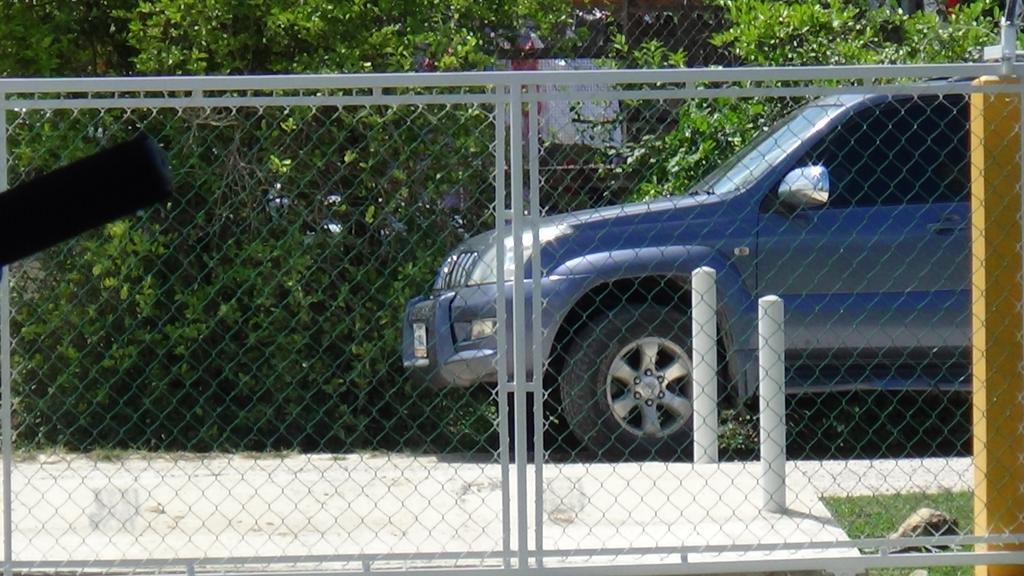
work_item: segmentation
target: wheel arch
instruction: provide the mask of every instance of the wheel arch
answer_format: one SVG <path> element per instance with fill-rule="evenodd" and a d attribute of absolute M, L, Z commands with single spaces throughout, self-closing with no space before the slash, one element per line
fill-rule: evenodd
<path fill-rule="evenodd" d="M 548 364 L 545 373 L 545 386 L 554 391 L 566 359 L 566 353 L 576 332 L 598 314 L 611 310 L 624 303 L 637 305 L 652 304 L 688 312 L 691 306 L 690 275 L 686 273 L 664 273 L 660 274 L 643 274 L 595 282 L 577 296 L 570 307 L 560 317 L 548 356 Z M 734 332 L 729 307 L 720 299 L 717 311 L 718 336 L 717 343 L 719 364 L 718 369 L 720 386 L 719 393 L 720 400 L 731 402 L 741 399 L 744 395 L 744 371 L 737 355 L 728 353 L 735 348 Z"/>

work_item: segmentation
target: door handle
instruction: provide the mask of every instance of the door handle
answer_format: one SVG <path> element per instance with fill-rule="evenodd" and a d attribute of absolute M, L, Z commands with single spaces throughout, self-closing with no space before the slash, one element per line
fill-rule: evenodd
<path fill-rule="evenodd" d="M 966 225 L 960 217 L 951 215 L 941 217 L 937 222 L 927 225 L 928 231 L 938 234 L 950 234 L 965 229 Z"/>

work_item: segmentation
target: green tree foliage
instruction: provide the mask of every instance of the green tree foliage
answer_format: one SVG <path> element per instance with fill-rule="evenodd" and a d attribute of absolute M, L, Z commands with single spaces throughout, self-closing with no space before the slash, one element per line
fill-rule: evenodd
<path fill-rule="evenodd" d="M 995 0 L 981 0 L 964 4 L 943 15 L 923 11 L 907 16 L 892 3 L 871 9 L 867 2 L 844 0 L 716 0 L 725 8 L 729 23 L 712 41 L 731 50 L 744 63 L 757 66 L 922 63 L 963 62 L 977 60 L 981 47 L 996 42 L 999 15 Z M 732 99 L 720 98 L 681 101 L 667 130 L 638 130 L 643 136 L 627 143 L 619 153 L 626 161 L 615 170 L 619 176 L 635 180 L 634 199 L 683 193 L 747 142 L 804 101 L 797 98 Z M 649 104 L 636 103 L 628 113 L 642 116 Z M 648 47 L 646 53 L 659 54 L 656 48 Z"/>
<path fill-rule="evenodd" d="M 565 0 L 386 0 L 382 1 L 286 0 L 145 0 L 132 9 L 118 12 L 129 24 L 128 42 L 138 51 L 135 61 L 139 70 L 146 73 L 333 72 L 403 71 L 410 69 L 418 51 L 433 61 L 437 70 L 479 69 L 493 61 L 494 43 L 487 31 L 510 36 L 527 17 L 548 31 L 570 15 Z"/>
<path fill-rule="evenodd" d="M 494 226 L 485 197 L 493 179 L 491 166 L 477 159 L 489 155 L 489 114 L 483 110 L 427 106 L 408 109 L 317 108 L 157 111 L 135 119 L 96 113 L 26 113 L 10 140 L 15 157 L 37 167 L 63 160 L 66 144 L 80 150 L 142 129 L 160 135 L 175 167 L 177 199 L 138 218 L 121 221 L 38 257 L 14 282 L 19 437 L 23 445 L 58 445 L 78 449 L 112 446 L 151 449 L 277 449 L 334 450 L 433 446 L 475 448 L 490 430 L 486 404 L 455 394 L 438 395 L 409 380 L 398 357 L 403 302 L 426 289 L 446 249 L 466 235 Z M 104 135 L 75 143 L 64 137 L 96 134 L 109 123 Z M 445 204 L 452 195 L 467 199 L 457 210 Z M 452 161 L 451 169 L 438 171 L 440 153 Z"/>
<path fill-rule="evenodd" d="M 128 44 L 126 23 L 115 14 L 135 4 L 137 0 L 100 0 L 63 2 L 58 0 L 0 0 L 0 76 L 51 76 L 125 74 L 132 70 L 131 56 L 134 52 Z"/>
<path fill-rule="evenodd" d="M 144 129 L 170 152 L 176 191 L 174 201 L 48 252 L 20 268 L 13 285 L 18 438 L 20 446 L 213 450 L 415 448 L 472 449 L 492 431 L 489 403 L 460 391 L 434 392 L 409 379 L 398 354 L 404 302 L 427 289 L 444 253 L 464 237 L 492 227 L 493 126 L 489 107 L 463 105 L 150 109 L 142 105 L 127 111 L 23 111 L 8 113 L 12 184 Z M 495 36 L 514 36 L 525 18 L 543 27 L 554 26 L 569 14 L 567 2 L 550 0 L 433 2 L 153 0 L 104 5 L 103 23 L 75 37 L 76 12 L 61 13 L 56 3 L 25 3 L 0 29 L 51 22 L 20 33 L 27 39 L 54 36 L 39 64 L 25 57 L 25 48 L 3 43 L 0 65 L 7 74 L 133 74 L 409 71 L 429 58 L 433 70 L 481 68 L 495 62 Z M 81 45 L 96 45 L 95 57 L 77 53 Z"/>
<path fill-rule="evenodd" d="M 7 111 L 11 182 L 15 183 L 145 129 L 170 152 L 177 194 L 171 203 L 97 231 L 21 265 L 13 280 L 17 440 L 20 446 L 214 450 L 254 449 L 474 448 L 492 428 L 486 402 L 458 390 L 438 394 L 410 382 L 397 354 L 403 302 L 427 288 L 443 254 L 462 237 L 491 228 L 493 126 L 486 106 L 149 108 L 140 105 L 130 110 Z M 87 2 L 0 0 L 0 73 L 6 76 L 296 73 L 482 69 L 495 61 L 495 38 L 513 38 L 528 20 L 550 39 L 571 17 L 569 0 L 94 0 Z M 932 15 L 905 16 L 892 9 L 870 11 L 856 2 L 721 0 L 732 22 L 716 40 L 748 64 L 961 61 L 993 37 L 995 12 L 984 2 L 973 2 L 942 19 Z M 599 151 L 625 160 L 606 177 L 627 177 L 634 197 L 680 193 L 794 104 L 789 100 L 689 100 L 655 111 L 638 102 L 626 106 L 624 119 L 637 123 L 622 149 Z M 630 66 L 677 66 L 684 60 L 653 42 L 631 47 L 619 37 L 611 57 Z M 666 116 L 673 120 L 666 130 L 647 129 Z"/>
<path fill-rule="evenodd" d="M 525 21 L 532 22 L 545 37 L 567 25 L 571 15 L 569 0 L 301 0 L 98 0 L 67 2 L 48 0 L 0 0 L 0 74 L 11 76 L 63 76 L 109 74 L 206 74 L 396 72 L 413 70 L 417 55 L 429 58 L 437 70 L 480 69 L 494 62 L 495 38 L 514 38 Z"/>
<path fill-rule="evenodd" d="M 717 0 L 727 11 L 730 25 L 715 38 L 715 42 L 730 47 L 745 63 L 757 65 L 785 65 L 895 64 L 961 62 L 977 59 L 982 47 L 996 40 L 999 1 L 981 0 L 965 3 L 944 13 L 923 10 L 907 16 L 900 10 L 897 2 L 880 2 L 881 7 L 873 8 L 864 0 Z"/>

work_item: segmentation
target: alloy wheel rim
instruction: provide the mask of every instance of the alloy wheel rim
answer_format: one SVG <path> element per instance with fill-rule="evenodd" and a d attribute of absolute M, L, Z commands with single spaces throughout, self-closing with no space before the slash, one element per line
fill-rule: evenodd
<path fill-rule="evenodd" d="M 676 432 L 690 422 L 693 412 L 692 399 L 692 363 L 689 355 L 679 346 L 667 339 L 658 337 L 645 337 L 626 345 L 616 354 L 606 377 L 605 393 L 607 406 L 617 423 L 633 436 L 647 438 L 664 438 Z"/>

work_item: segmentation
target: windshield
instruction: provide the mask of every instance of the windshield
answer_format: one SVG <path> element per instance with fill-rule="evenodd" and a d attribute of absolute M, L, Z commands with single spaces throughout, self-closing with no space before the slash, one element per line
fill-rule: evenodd
<path fill-rule="evenodd" d="M 703 179 L 692 188 L 692 192 L 720 194 L 748 187 L 828 120 L 842 110 L 842 106 L 828 105 L 813 105 L 797 109 L 751 142 L 721 166 Z"/>

